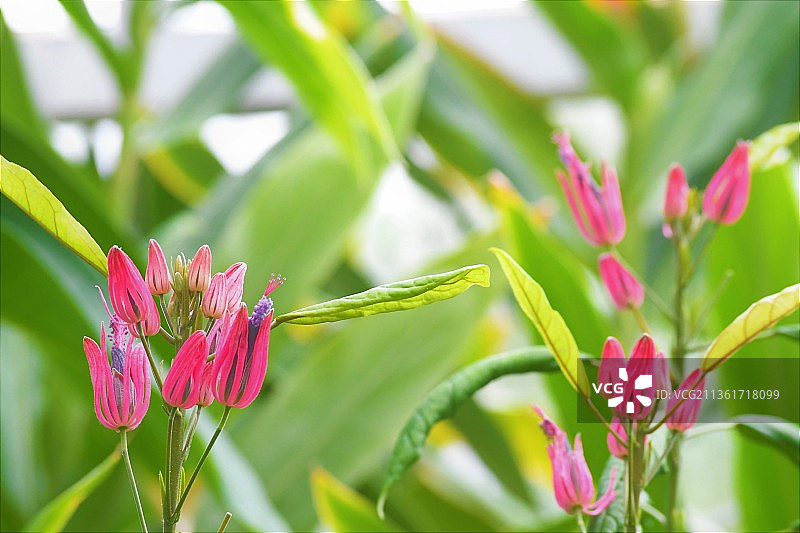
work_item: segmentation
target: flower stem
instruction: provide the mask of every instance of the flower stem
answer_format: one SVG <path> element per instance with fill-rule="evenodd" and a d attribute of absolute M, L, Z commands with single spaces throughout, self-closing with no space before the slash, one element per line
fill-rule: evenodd
<path fill-rule="evenodd" d="M 224 533 L 225 530 L 232 516 L 231 512 L 226 512 L 226 513 L 220 526 L 217 533 Z"/>
<path fill-rule="evenodd" d="M 582 533 L 587 533 L 587 531 L 583 517 L 583 514 L 579 509 L 576 514 L 577 523 L 581 532 Z"/>
<path fill-rule="evenodd" d="M 151 349 L 148 338 L 144 335 L 142 329 L 141 324 L 137 324 L 136 328 L 143 345 L 149 361 L 153 374 L 158 386 L 158 390 L 161 391 L 163 388 L 163 381 L 160 375 L 160 373 L 156 365 Z"/>
<path fill-rule="evenodd" d="M 143 511 L 132 467 L 129 456 L 127 441 L 127 430 L 124 429 L 120 431 L 121 447 L 121 454 L 126 467 L 127 472 L 136 507 L 141 528 L 144 533 L 148 533 Z"/>
<path fill-rule="evenodd" d="M 165 512 L 162 520 L 164 532 L 174 532 L 177 521 L 175 513 L 177 499 L 180 492 L 181 469 L 183 458 L 182 448 L 183 442 L 183 411 L 178 408 L 173 408 L 169 416 L 167 439 L 166 472 L 166 503 L 163 507 Z"/>
<path fill-rule="evenodd" d="M 179 518 L 181 509 L 195 480 L 198 476 L 199 472 L 211 450 L 217 439 L 224 428 L 232 408 L 230 406 L 226 406 L 217 428 L 214 433 L 197 464 L 192 474 L 174 511 L 172 519 L 175 521 Z"/>
<path fill-rule="evenodd" d="M 583 397 L 587 404 L 595 415 L 604 425 L 608 430 L 617 440 L 621 445 L 625 446 L 626 444 L 625 439 L 614 430 L 599 411 L 593 404 L 588 397 Z"/>

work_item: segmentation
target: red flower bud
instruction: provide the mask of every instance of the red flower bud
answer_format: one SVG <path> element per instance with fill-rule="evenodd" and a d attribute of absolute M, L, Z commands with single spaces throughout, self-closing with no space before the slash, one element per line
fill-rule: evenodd
<path fill-rule="evenodd" d="M 171 283 L 171 279 L 163 251 L 155 239 L 151 239 L 149 245 L 147 267 L 145 277 L 148 289 L 152 295 L 162 295 L 170 292 Z"/>

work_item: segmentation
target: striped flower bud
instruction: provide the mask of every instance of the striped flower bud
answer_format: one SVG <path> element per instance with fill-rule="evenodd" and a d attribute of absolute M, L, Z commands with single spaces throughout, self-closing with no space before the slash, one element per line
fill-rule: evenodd
<path fill-rule="evenodd" d="M 148 260 L 145 277 L 146 283 L 149 290 L 152 295 L 162 295 L 170 292 L 171 280 L 165 257 L 161 248 L 156 240 L 151 239 L 149 244 L 148 255 Z"/>
<path fill-rule="evenodd" d="M 220 318 L 226 310 L 227 302 L 227 283 L 225 274 L 221 273 L 217 273 L 212 278 L 208 288 L 203 296 L 202 303 L 202 310 L 205 316 L 211 318 Z"/>
<path fill-rule="evenodd" d="M 189 266 L 187 275 L 188 287 L 191 292 L 202 292 L 207 289 L 210 283 L 211 275 L 211 262 L 212 258 L 210 248 L 207 244 L 203 244 L 197 251 Z"/>

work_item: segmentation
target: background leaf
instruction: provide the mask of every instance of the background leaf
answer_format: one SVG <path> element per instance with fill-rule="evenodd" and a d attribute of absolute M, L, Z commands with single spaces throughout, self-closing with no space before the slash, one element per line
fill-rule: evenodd
<path fill-rule="evenodd" d="M 100 483 L 108 476 L 121 457 L 119 451 L 115 450 L 112 454 L 40 511 L 26 527 L 24 531 L 39 532 L 54 532 L 61 531 L 67 523 L 79 505 L 86 499 L 87 495 L 97 488 Z"/>
<path fill-rule="evenodd" d="M 70 214 L 59 200 L 26 169 L 8 161 L 0 155 L 2 167 L 2 181 L 0 181 L 0 189 L 5 196 L 11 200 L 52 235 L 102 274 L 107 275 L 107 263 L 105 254 L 84 227 Z"/>

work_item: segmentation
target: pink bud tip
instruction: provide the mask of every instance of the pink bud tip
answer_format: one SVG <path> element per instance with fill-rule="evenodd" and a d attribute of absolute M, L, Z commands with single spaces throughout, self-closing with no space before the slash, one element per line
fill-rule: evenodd
<path fill-rule="evenodd" d="M 604 253 L 598 258 L 600 276 L 616 307 L 620 309 L 625 309 L 630 306 L 639 307 L 642 305 L 644 298 L 644 289 L 641 283 L 610 253 Z"/>
<path fill-rule="evenodd" d="M 742 215 L 747 205 L 750 189 L 751 174 L 748 159 L 749 142 L 740 141 L 711 179 L 703 197 L 703 212 L 707 218 L 718 223 L 728 225 L 736 223 Z"/>
<path fill-rule="evenodd" d="M 217 273 L 212 278 L 209 285 L 208 290 L 204 293 L 202 301 L 202 310 L 205 316 L 217 319 L 222 317 L 227 308 L 227 280 L 225 274 L 221 273 Z"/>
<path fill-rule="evenodd" d="M 164 386 L 162 392 L 164 399 L 167 404 L 185 409 L 195 406 L 198 402 L 201 388 L 202 374 L 208 353 L 208 345 L 205 331 L 195 331 L 184 343 L 179 350 L 164 381 Z"/>
<path fill-rule="evenodd" d="M 130 258 L 117 246 L 113 246 L 108 255 L 108 266 L 109 274 L 108 278 L 110 299 L 115 312 L 122 320 L 133 326 L 141 326 L 145 335 L 156 335 L 160 328 L 160 317 L 151 294 L 142 276 Z"/>
<path fill-rule="evenodd" d="M 148 256 L 148 261 L 145 276 L 146 281 L 149 291 L 154 295 L 162 295 L 168 293 L 170 289 L 171 280 L 165 257 L 161 248 L 156 240 L 151 239 L 149 243 Z"/>
<path fill-rule="evenodd" d="M 242 262 L 237 262 L 232 265 L 224 272 L 227 280 L 227 310 L 232 313 L 237 310 L 242 299 L 244 278 L 248 266 Z"/>
<path fill-rule="evenodd" d="M 190 264 L 187 275 L 188 279 L 188 286 L 190 291 L 197 292 L 205 291 L 209 287 L 211 276 L 211 265 L 212 257 L 210 248 L 206 243 L 199 248 Z"/>
<path fill-rule="evenodd" d="M 678 164 L 673 164 L 669 172 L 667 188 L 664 203 L 664 219 L 669 222 L 673 221 L 680 218 L 686 214 L 688 207 L 688 202 L 689 188 L 683 168 Z"/>

